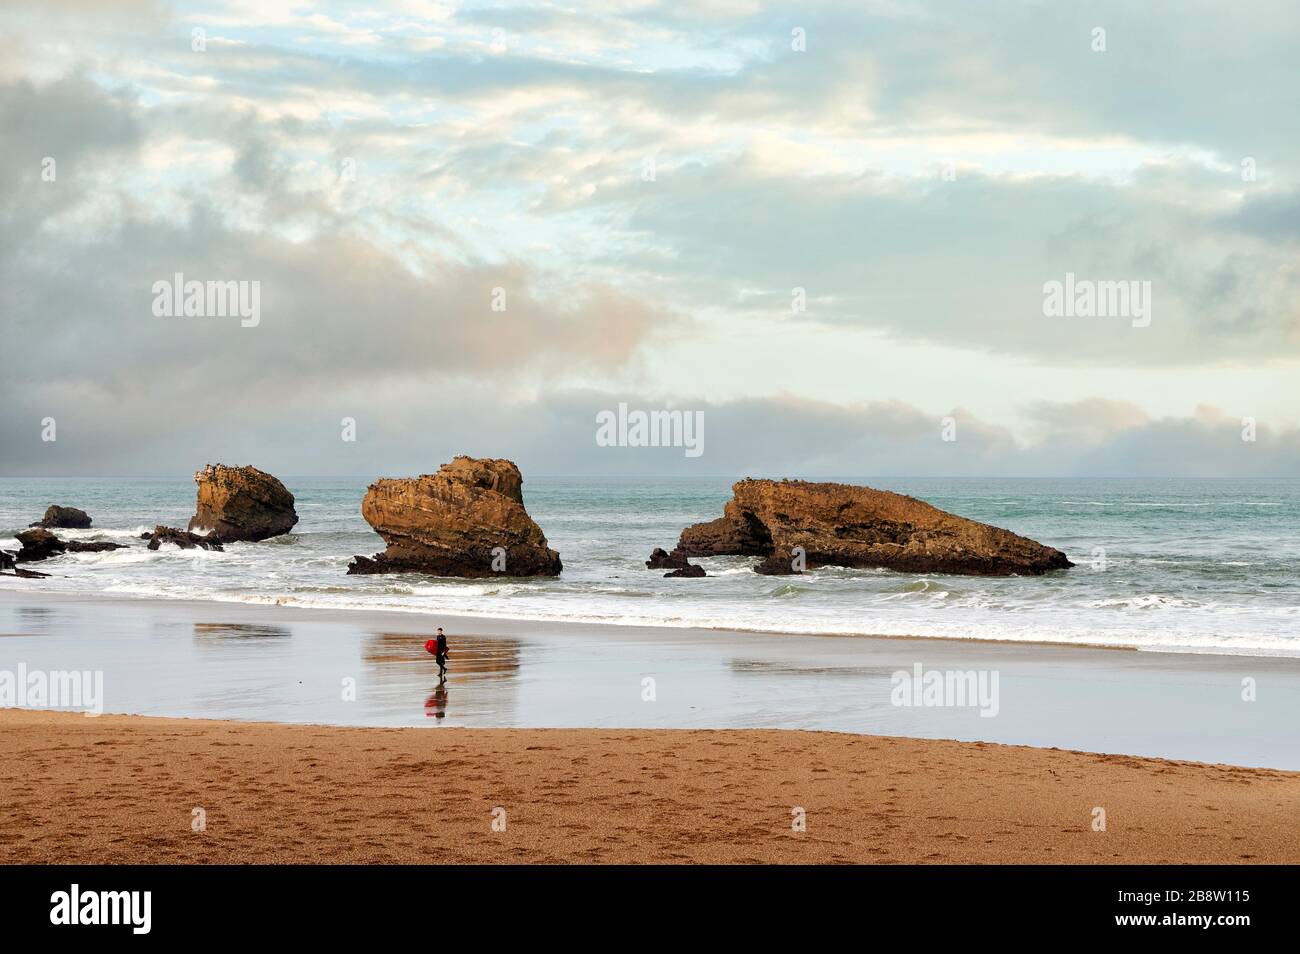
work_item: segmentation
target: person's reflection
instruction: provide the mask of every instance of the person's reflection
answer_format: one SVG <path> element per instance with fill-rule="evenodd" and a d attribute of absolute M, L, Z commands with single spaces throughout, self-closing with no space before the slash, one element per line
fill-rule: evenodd
<path fill-rule="evenodd" d="M 445 718 L 448 694 L 445 684 L 440 682 L 430 696 L 426 699 L 424 704 L 426 717 Z"/>

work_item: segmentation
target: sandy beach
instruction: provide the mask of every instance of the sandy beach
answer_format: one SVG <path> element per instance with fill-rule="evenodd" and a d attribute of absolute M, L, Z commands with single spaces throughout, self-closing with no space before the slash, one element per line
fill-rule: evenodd
<path fill-rule="evenodd" d="M 0 863 L 292 862 L 527 863 L 822 863 L 1300 863 L 1300 774 L 1007 746 L 776 730 L 685 731 L 394 729 L 299 726 L 6 710 L 0 713 Z M 1094 809 L 1106 811 L 1106 831 L 1093 831 Z M 792 830 L 793 811 L 805 811 L 806 831 Z M 195 808 L 204 810 L 205 830 L 194 831 Z"/>

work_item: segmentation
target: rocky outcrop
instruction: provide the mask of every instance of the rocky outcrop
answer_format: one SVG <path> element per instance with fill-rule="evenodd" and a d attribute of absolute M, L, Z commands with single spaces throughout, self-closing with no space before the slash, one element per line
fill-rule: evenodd
<path fill-rule="evenodd" d="M 671 571 L 665 577 L 688 577 L 695 578 L 707 576 L 704 568 L 690 563 L 685 553 L 679 548 L 675 548 L 671 553 L 656 547 L 645 564 L 648 569 L 667 569 Z"/>
<path fill-rule="evenodd" d="M 991 576 L 1010 575 L 1036 575 L 1073 566 L 1064 553 L 999 528 L 947 513 L 922 501 L 894 493 L 846 484 L 746 479 L 736 483 L 722 518 L 688 527 L 682 534 L 678 546 L 688 556 L 747 555 L 766 557 L 759 572 L 782 572 L 779 565 L 801 548 L 806 568 L 832 565 L 857 568 L 881 567 L 906 572 Z"/>
<path fill-rule="evenodd" d="M 92 519 L 86 512 L 77 508 L 57 505 L 50 505 L 45 512 L 43 518 L 39 521 L 28 525 L 33 528 L 56 529 L 87 529 L 91 527 Z"/>
<path fill-rule="evenodd" d="M 734 502 L 729 502 L 724 509 L 724 516 L 711 521 L 693 525 L 685 529 L 680 536 L 678 548 L 690 556 L 733 555 L 760 555 L 770 552 L 773 545 L 770 532 L 753 515 L 735 507 Z"/>
<path fill-rule="evenodd" d="M 153 532 L 147 535 L 149 541 L 147 548 L 151 550 L 158 550 L 162 544 L 172 544 L 183 549 L 191 549 L 198 548 L 209 550 L 223 551 L 223 547 L 221 543 L 208 537 L 185 530 L 162 526 L 157 526 Z"/>
<path fill-rule="evenodd" d="M 65 553 L 102 552 L 125 548 L 125 545 L 111 542 L 91 541 L 63 541 L 50 531 L 42 528 L 34 528 L 23 531 L 15 536 L 23 546 L 16 557 L 17 562 L 33 562 L 42 560 Z"/>
<path fill-rule="evenodd" d="M 188 523 L 188 531 L 204 531 L 209 541 L 221 543 L 240 541 L 256 542 L 289 532 L 298 521 L 294 497 L 278 479 L 251 466 L 237 467 L 210 464 L 194 476 L 198 486 L 196 514 Z"/>
<path fill-rule="evenodd" d="M 21 544 L 21 548 L 15 558 L 17 562 L 34 562 L 44 560 L 62 554 L 67 546 L 49 530 L 41 528 L 35 528 L 20 532 L 15 536 Z"/>
<path fill-rule="evenodd" d="M 50 574 L 30 570 L 16 565 L 14 555 L 4 551 L 0 551 L 0 576 L 14 576 L 18 578 L 38 579 L 49 578 Z"/>
<path fill-rule="evenodd" d="M 90 552 L 106 552 L 126 548 L 127 545 L 104 541 L 62 541 L 67 552 L 75 553 Z"/>
<path fill-rule="evenodd" d="M 433 474 L 410 478 L 380 480 L 369 487 L 362 504 L 362 515 L 387 544 L 387 549 L 373 558 L 357 557 L 349 567 L 348 574 L 417 572 L 446 577 L 526 576 L 556 576 L 563 567 L 558 553 L 550 548 L 542 530 L 524 510 L 521 473 L 513 461 L 459 456 Z"/>

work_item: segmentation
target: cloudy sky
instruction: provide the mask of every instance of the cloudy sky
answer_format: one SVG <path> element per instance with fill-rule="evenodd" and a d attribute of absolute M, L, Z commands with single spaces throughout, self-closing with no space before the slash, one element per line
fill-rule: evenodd
<path fill-rule="evenodd" d="M 768 3 L 761 0 L 610 0 L 601 4 L 400 2 L 355 7 L 329 3 L 4 0 L 0 31 L 0 475 L 187 474 L 209 460 L 253 464 L 288 475 L 426 473 L 456 453 L 515 458 L 528 473 L 1296 476 L 1300 468 L 1300 77 L 1300 9 L 1290 0 L 1239 5 L 1193 2 L 922 2 Z M 704 412 L 704 452 L 596 446 L 596 414 L 618 406 Z M 153 286 L 179 273 L 188 280 L 260 282 L 260 319 L 155 316 Z M 1150 319 L 1045 316 L 1044 285 L 1070 274 L 1087 281 L 1150 282 Z M 1256 441 L 1242 441 L 1243 417 L 1255 420 Z M 356 441 L 343 441 L 343 418 L 355 419 Z"/>

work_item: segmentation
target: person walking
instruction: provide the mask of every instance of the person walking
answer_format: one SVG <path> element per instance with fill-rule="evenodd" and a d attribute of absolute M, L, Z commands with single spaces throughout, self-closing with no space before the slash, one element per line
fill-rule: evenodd
<path fill-rule="evenodd" d="M 439 682 L 445 682 L 446 676 L 446 663 L 448 652 L 448 644 L 443 628 L 439 627 L 435 639 L 428 640 L 425 645 L 426 650 L 434 655 L 439 669 Z"/>

